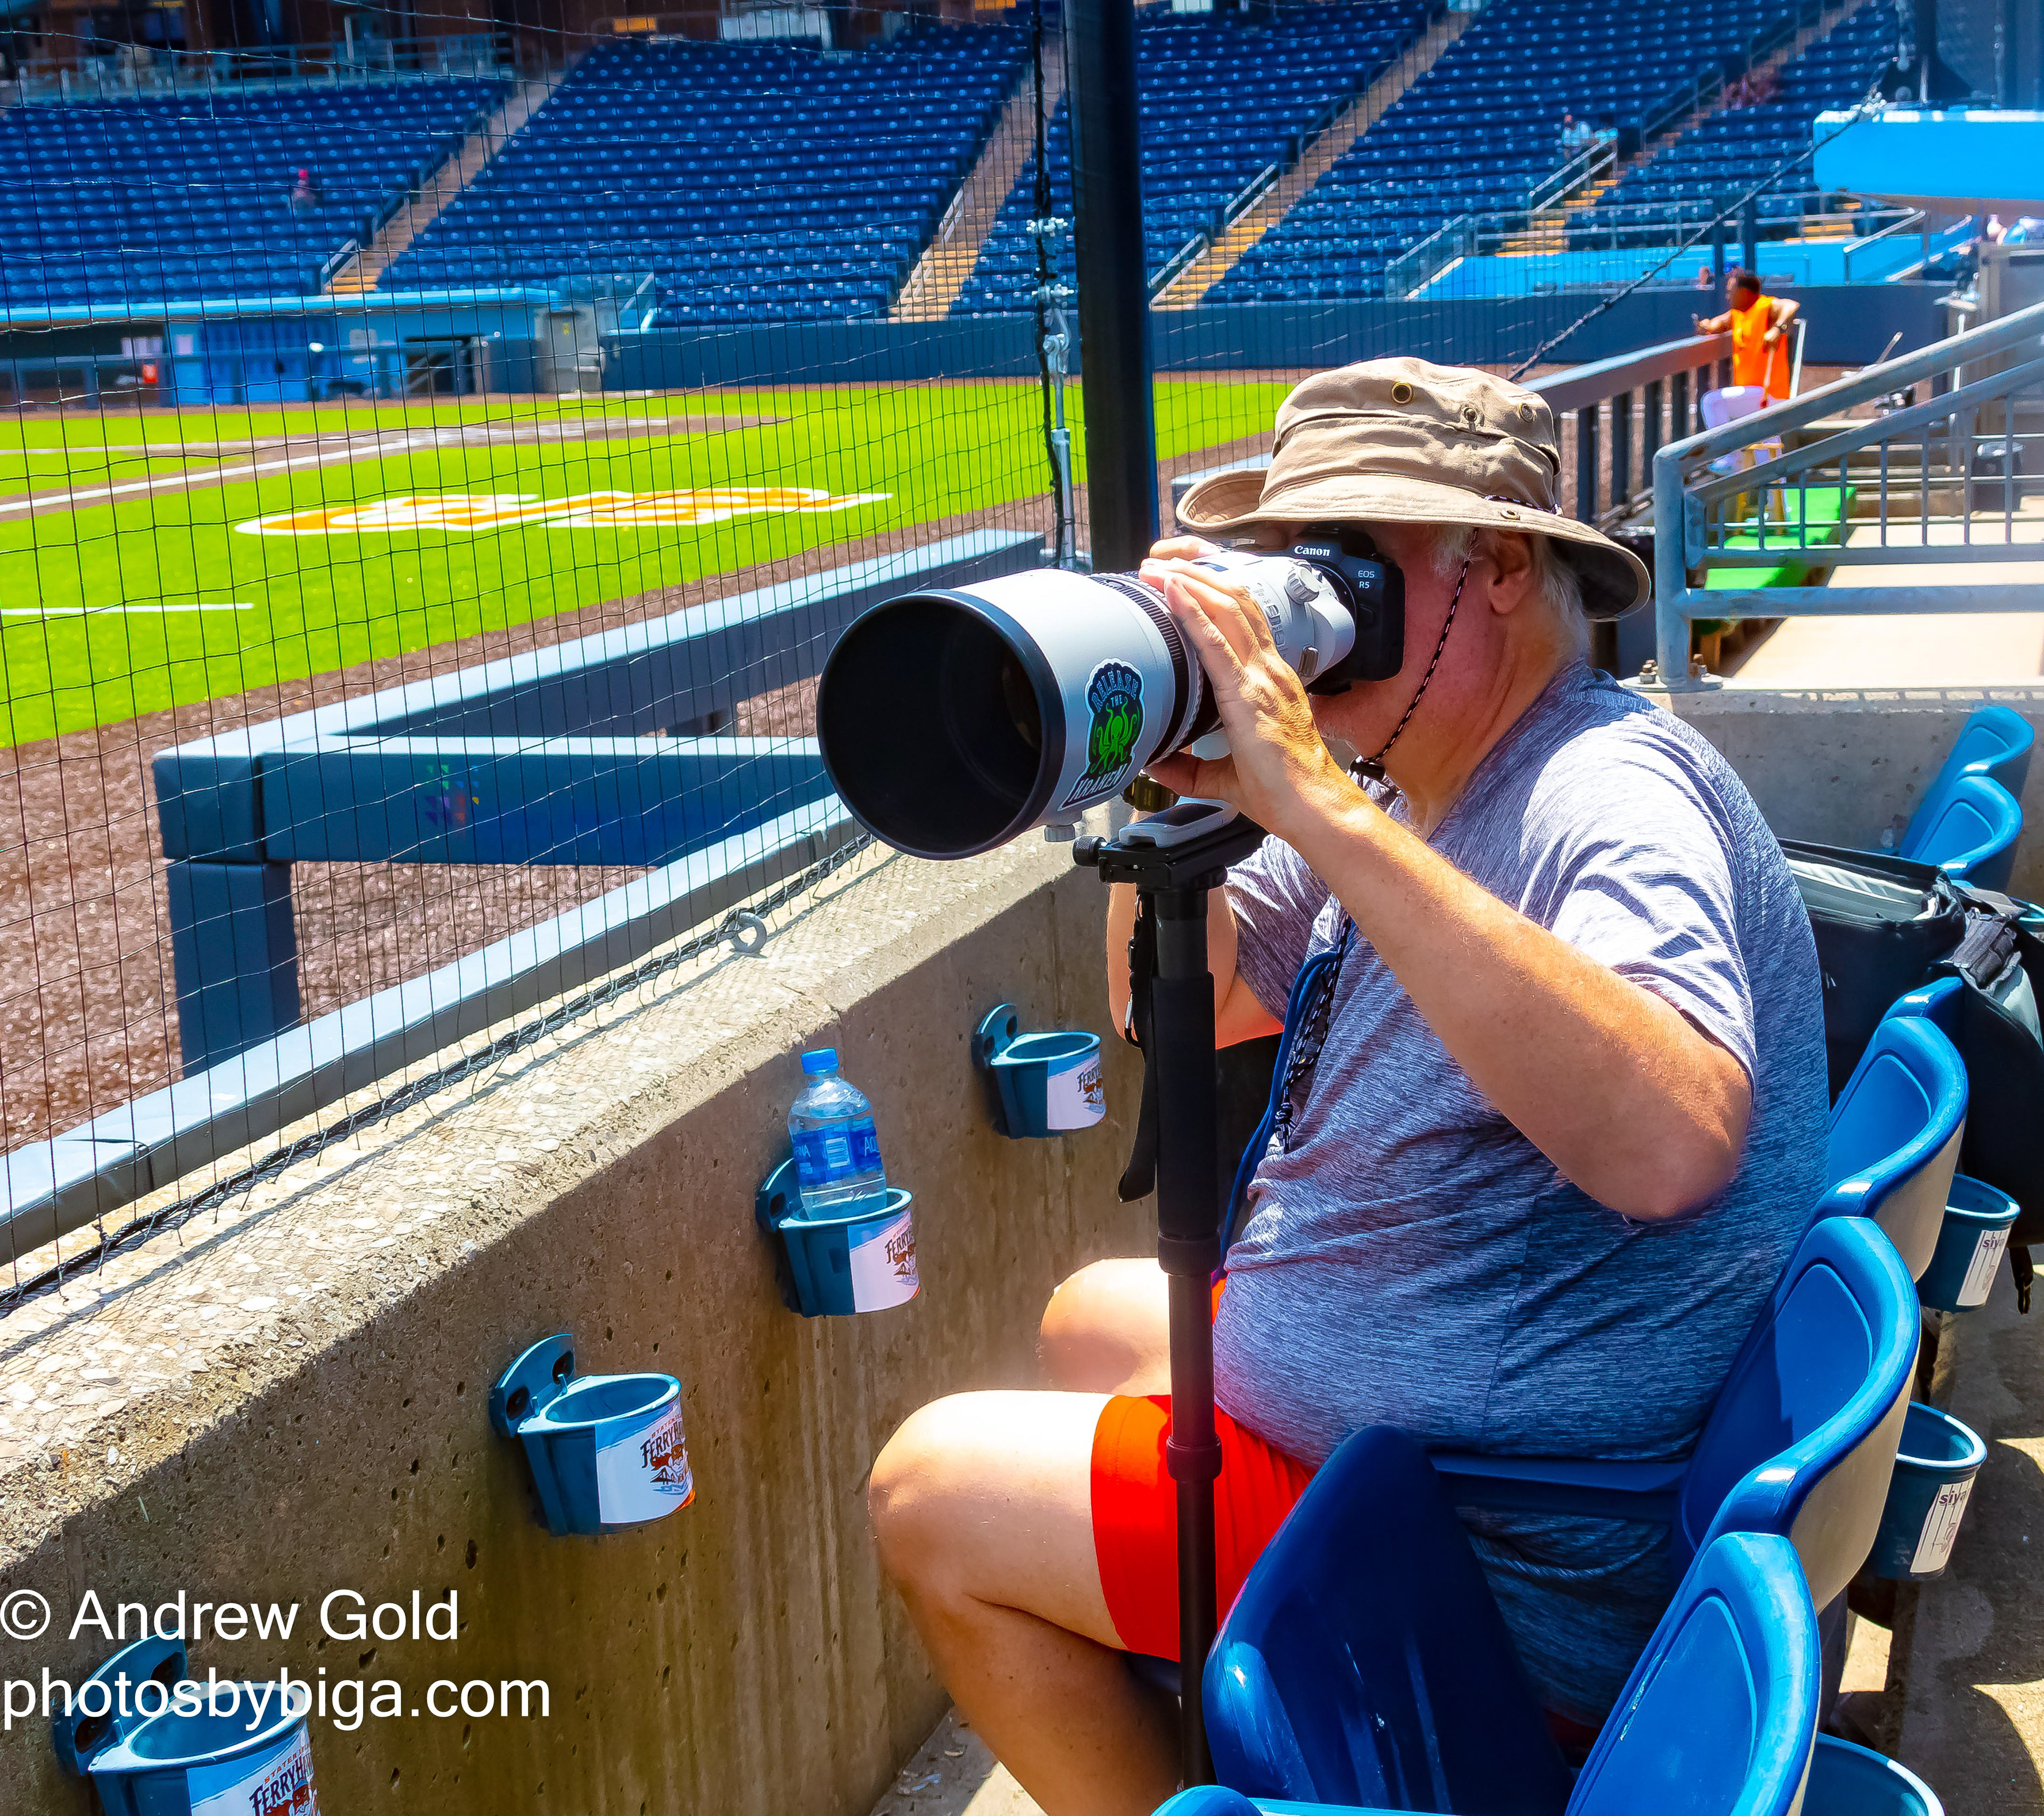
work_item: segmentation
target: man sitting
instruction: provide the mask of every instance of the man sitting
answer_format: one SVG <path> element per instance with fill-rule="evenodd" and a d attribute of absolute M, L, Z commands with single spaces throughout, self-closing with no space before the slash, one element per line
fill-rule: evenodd
<path fill-rule="evenodd" d="M 1827 1110 L 1819 977 L 1808 922 L 1777 846 L 1736 776 L 1700 735 L 1586 665 L 1585 620 L 1638 605 L 1648 582 L 1633 556 L 1555 509 L 1559 459 L 1546 404 L 1484 373 L 1390 359 L 1318 375 L 1280 409 L 1270 472 L 1216 475 L 1186 497 L 1181 524 L 1282 547 L 1309 524 L 1362 527 L 1406 581 L 1406 658 L 1395 679 L 1309 697 L 1247 597 L 1193 563 L 1208 543 L 1162 542 L 1145 566 L 1211 680 L 1233 755 L 1155 765 L 1166 786 L 1233 801 L 1270 832 L 1214 904 L 1209 951 L 1223 1042 L 1272 1031 L 1309 956 L 1341 950 L 1334 985 L 1304 1012 L 1279 1133 L 1261 1162 L 1216 1307 L 1218 1572 L 1224 1610 L 1312 1473 L 1348 1432 L 1382 1422 L 1431 1443 L 1496 1453 L 1664 1460 L 1685 1454 L 1820 1190 Z M 882 1559 L 959 1707 L 1051 1816 L 1135 1816 L 1166 1797 L 1176 1780 L 1174 1712 L 1116 1653 L 1176 1653 L 1175 1501 L 1162 1454 L 1169 1412 L 1163 1277 L 1151 1261 L 1105 1261 L 1064 1283 L 1043 1319 L 1041 1352 L 1055 1391 L 953 1396 L 913 1415 L 875 1462 L 870 1499 Z M 1466 1516 L 1479 1556 L 1558 1732 L 1581 1741 L 1602 1720 L 1669 1594 L 1663 1528 L 1627 1522 L 1491 1514 Z M 1119 889 L 1108 909 L 1109 998 L 1123 1016 L 1133 892 Z M 1354 780 L 1331 757 L 1323 733 L 1373 757 Z"/>

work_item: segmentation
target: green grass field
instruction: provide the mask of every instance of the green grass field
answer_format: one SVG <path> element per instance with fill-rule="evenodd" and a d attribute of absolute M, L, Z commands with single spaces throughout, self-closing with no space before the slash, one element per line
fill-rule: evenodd
<path fill-rule="evenodd" d="M 1041 494 L 1047 488 L 1039 394 L 1034 385 L 959 382 L 635 397 L 36 416 L 0 421 L 0 742 L 13 744 L 342 667 L 857 538 Z M 734 514 L 720 521 L 579 528 L 520 520 L 478 531 L 402 526 L 276 536 L 238 530 L 252 520 L 370 507 L 392 497 L 498 499 L 498 514 L 529 518 L 552 501 L 597 493 L 641 494 L 741 486 L 886 496 L 828 513 Z M 1156 389 L 1158 451 L 1169 458 L 1267 431 L 1285 386 L 1253 381 L 1160 380 Z M 341 436 L 479 428 L 486 423 L 509 439 L 325 459 Z M 99 499 L 86 493 L 186 471 L 193 484 Z M 275 468 L 217 484 L 205 478 L 220 461 Z M 717 429 L 701 418 L 781 418 L 763 425 Z M 1075 432 L 1083 426 L 1083 398 L 1074 386 L 1069 401 Z M 691 419 L 698 427 L 671 434 L 652 418 Z"/>

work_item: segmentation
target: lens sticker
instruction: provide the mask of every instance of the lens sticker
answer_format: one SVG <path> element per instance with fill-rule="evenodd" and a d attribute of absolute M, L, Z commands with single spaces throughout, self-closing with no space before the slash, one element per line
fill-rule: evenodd
<path fill-rule="evenodd" d="M 1129 771 L 1144 723 L 1142 676 L 1138 670 L 1124 662 L 1108 660 L 1094 668 L 1085 693 L 1090 716 L 1085 768 L 1061 804 L 1063 809 L 1084 804 L 1118 789 Z"/>

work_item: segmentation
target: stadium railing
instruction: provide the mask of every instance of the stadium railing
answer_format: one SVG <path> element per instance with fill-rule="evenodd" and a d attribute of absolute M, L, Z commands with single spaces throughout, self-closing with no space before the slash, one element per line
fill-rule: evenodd
<path fill-rule="evenodd" d="M 521 67 L 521 48 L 508 30 L 490 29 L 471 33 L 409 40 L 340 39 L 330 43 L 190 52 L 150 48 L 120 56 L 90 56 L 68 61 L 49 56 L 25 58 L 0 85 L 0 102 L 72 102 L 165 96 L 230 88 L 238 93 L 444 75 L 509 76 Z"/>
<path fill-rule="evenodd" d="M 1528 388 L 1546 400 L 1566 440 L 1573 439 L 1575 458 L 1567 507 L 1582 521 L 1611 524 L 1643 501 L 1658 451 L 1665 440 L 1686 435 L 1697 420 L 1696 407 L 1707 389 L 1730 382 L 1730 336 L 1692 336 L 1530 380 Z M 1173 482 L 1174 505 L 1206 472 L 1184 475 Z M 1233 463 L 1214 471 L 1256 470 L 1269 466 L 1269 455 Z"/>
<path fill-rule="evenodd" d="M 1614 140 L 1599 140 L 1527 187 L 1515 206 L 1505 211 L 1460 214 L 1386 265 L 1384 294 L 1399 300 L 1416 295 L 1455 261 L 1477 253 L 1484 235 L 1492 236 L 1500 245 L 1513 233 L 1526 232 L 1534 215 L 1596 179 L 1615 165 L 1617 154 Z"/>
<path fill-rule="evenodd" d="M 1692 619 L 2044 610 L 2044 581 L 1957 578 L 1965 571 L 2044 559 L 2044 520 L 2023 508 L 2044 494 L 2044 415 L 2036 407 L 2044 382 L 2044 304 L 2038 304 L 1737 421 L 1662 447 L 1653 457 L 1656 617 L 1655 680 L 1677 692 L 1715 685 L 1689 655 Z M 1777 570 L 1788 563 L 1828 568 L 1844 575 L 1886 569 L 1878 585 L 1768 585 L 1746 591 L 1709 589 L 1712 575 Z M 1914 567 L 1943 570 L 1927 583 L 1908 583 L 1895 570 Z M 1846 413 L 1870 406 L 1877 413 L 1868 420 L 1846 420 Z"/>

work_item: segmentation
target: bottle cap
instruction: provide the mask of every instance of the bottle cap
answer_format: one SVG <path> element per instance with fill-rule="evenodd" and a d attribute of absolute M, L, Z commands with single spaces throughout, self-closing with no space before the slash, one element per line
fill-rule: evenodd
<path fill-rule="evenodd" d="M 804 1053 L 801 1059 L 802 1069 L 805 1075 L 815 1075 L 837 1069 L 839 1062 L 836 1050 L 833 1048 L 823 1048 Z"/>

